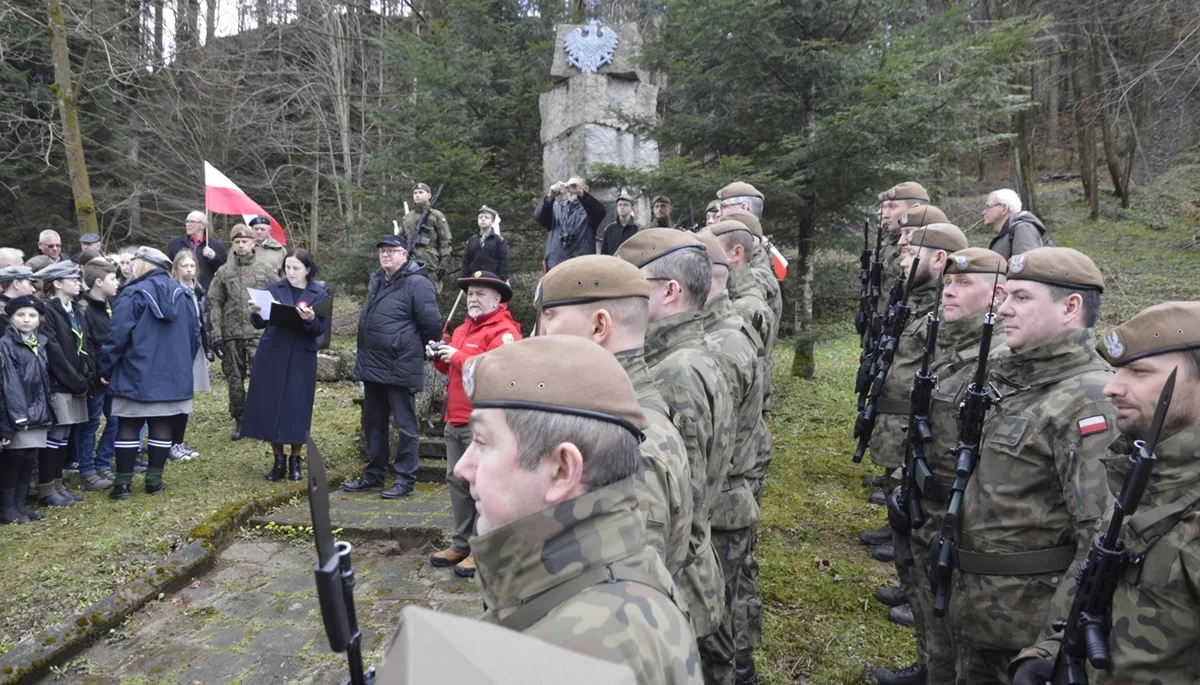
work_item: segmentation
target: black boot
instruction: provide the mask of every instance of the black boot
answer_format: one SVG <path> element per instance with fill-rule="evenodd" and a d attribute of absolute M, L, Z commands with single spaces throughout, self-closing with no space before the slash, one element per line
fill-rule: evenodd
<path fill-rule="evenodd" d="M 752 651 L 746 651 L 737 653 L 735 661 L 735 685 L 757 685 L 758 681 Z"/>
<path fill-rule="evenodd" d="M 927 669 L 918 663 L 914 664 L 902 670 L 895 670 L 884 668 L 879 668 L 874 671 L 874 675 L 879 685 L 924 685 L 927 680 Z"/>
<path fill-rule="evenodd" d="M 115 500 L 123 500 L 131 498 L 131 485 L 128 483 L 115 483 L 109 492 L 109 498 Z"/>
<path fill-rule="evenodd" d="M 15 502 L 15 489 L 5 489 L 0 491 L 0 524 L 20 523 L 26 523 L 29 519 L 23 515 L 17 508 Z"/>
<path fill-rule="evenodd" d="M 292 481 L 298 481 L 302 479 L 300 463 L 301 460 L 298 454 L 289 455 L 288 462 L 288 479 Z"/>
<path fill-rule="evenodd" d="M 44 518 L 43 514 L 29 507 L 28 497 L 31 489 L 27 483 L 16 487 L 15 492 L 15 506 L 21 514 L 31 521 L 40 520 Z"/>
<path fill-rule="evenodd" d="M 72 505 L 76 503 L 73 498 L 63 496 L 57 490 L 53 482 L 48 483 L 38 483 L 38 489 L 39 497 L 38 502 L 42 507 L 55 506 L 60 507 Z"/>
<path fill-rule="evenodd" d="M 286 463 L 285 456 L 281 453 L 275 453 L 273 467 L 269 473 L 264 477 L 269 481 L 277 481 L 284 478 L 286 469 Z"/>
<path fill-rule="evenodd" d="M 231 433 L 231 441 L 239 441 L 242 437 L 242 427 L 241 420 L 239 419 L 235 421 L 235 425 Z"/>

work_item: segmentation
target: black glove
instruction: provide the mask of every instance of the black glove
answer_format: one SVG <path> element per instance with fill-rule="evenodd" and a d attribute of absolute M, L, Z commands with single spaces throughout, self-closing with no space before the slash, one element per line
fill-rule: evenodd
<path fill-rule="evenodd" d="M 1019 662 L 1013 674 L 1012 685 L 1045 685 L 1053 677 L 1054 665 L 1054 660 L 1042 658 L 1028 658 Z"/>
<path fill-rule="evenodd" d="M 212 344 L 212 351 L 216 357 L 223 360 L 225 353 L 225 346 L 223 340 L 215 340 Z"/>
<path fill-rule="evenodd" d="M 214 362 L 215 356 L 213 349 L 205 350 L 205 357 L 208 362 Z"/>

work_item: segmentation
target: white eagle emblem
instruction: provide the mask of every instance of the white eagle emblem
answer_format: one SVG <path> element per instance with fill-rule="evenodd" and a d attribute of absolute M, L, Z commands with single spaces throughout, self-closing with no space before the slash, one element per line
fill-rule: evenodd
<path fill-rule="evenodd" d="M 955 261 L 956 267 L 961 271 L 965 271 L 969 265 L 969 261 L 967 257 L 963 256 L 956 256 Z"/>
<path fill-rule="evenodd" d="M 1113 330 L 1103 338 L 1103 342 L 1110 356 L 1115 359 L 1122 357 L 1125 351 L 1125 346 L 1121 341 L 1116 330 Z"/>
<path fill-rule="evenodd" d="M 907 225 L 909 222 L 909 215 L 906 213 L 901 216 L 899 223 L 902 225 Z"/>
<path fill-rule="evenodd" d="M 614 29 L 601 26 L 596 21 L 591 21 L 586 26 L 577 28 L 568 34 L 564 41 L 564 45 L 568 66 L 573 66 L 586 73 L 596 73 L 600 67 L 612 62 L 620 38 Z"/>
<path fill-rule="evenodd" d="M 1024 269 L 1026 262 L 1026 255 L 1022 254 L 1019 254 L 1014 256 L 1010 259 L 1008 264 L 1010 273 L 1020 273 Z"/>

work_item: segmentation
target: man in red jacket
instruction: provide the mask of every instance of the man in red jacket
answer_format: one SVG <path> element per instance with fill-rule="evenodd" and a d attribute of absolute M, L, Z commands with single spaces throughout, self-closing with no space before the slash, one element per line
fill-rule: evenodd
<path fill-rule="evenodd" d="M 475 503 L 467 482 L 454 475 L 454 468 L 473 440 L 468 421 L 473 408 L 463 386 L 463 366 L 470 358 L 521 338 L 520 328 L 506 307 L 513 293 L 509 285 L 492 272 L 478 270 L 472 275 L 457 279 L 458 286 L 466 292 L 467 318 L 450 335 L 444 336 L 440 347 L 431 343 L 428 349 L 432 354 L 436 370 L 448 376 L 444 437 L 447 454 L 447 480 L 455 523 L 451 544 L 448 548 L 430 555 L 429 562 L 436 567 L 454 566 L 455 575 L 465 578 L 473 577 L 476 563 L 470 553 L 468 539 L 474 532 L 476 517 Z"/>

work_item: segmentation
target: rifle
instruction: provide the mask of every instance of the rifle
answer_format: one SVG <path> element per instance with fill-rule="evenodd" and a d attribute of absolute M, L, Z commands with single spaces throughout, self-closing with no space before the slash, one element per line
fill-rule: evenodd
<path fill-rule="evenodd" d="M 375 678 L 374 667 L 364 671 L 361 649 L 362 634 L 357 623 L 353 593 L 355 578 L 350 556 L 353 547 L 347 542 L 334 542 L 330 511 L 326 470 L 318 449 L 311 437 L 307 440 L 308 486 L 310 509 L 319 561 L 314 569 L 319 606 L 331 651 L 347 653 L 350 676 L 342 685 L 373 685 Z"/>
<path fill-rule="evenodd" d="M 856 320 L 856 331 L 862 338 L 864 349 L 867 343 L 865 336 L 870 320 L 869 316 L 870 286 L 872 255 L 869 242 L 870 220 L 866 219 L 864 223 L 863 234 L 863 248 L 860 254 L 860 268 L 859 272 L 860 286 L 860 308 Z"/>
<path fill-rule="evenodd" d="M 1068 617 L 1055 620 L 1051 627 L 1063 633 L 1062 644 L 1055 662 L 1052 679 L 1048 685 L 1088 685 L 1085 661 L 1100 671 L 1111 668 L 1111 657 L 1108 645 L 1113 594 L 1125 570 L 1141 566 L 1145 555 L 1133 556 L 1118 537 L 1125 517 L 1133 515 L 1140 503 L 1156 460 L 1154 452 L 1173 393 L 1178 368 L 1171 372 L 1161 392 L 1147 439 L 1134 441 L 1134 448 L 1127 461 L 1127 471 L 1107 529 L 1092 540 L 1087 557 L 1079 566 L 1076 574 L 1077 588 Z"/>
<path fill-rule="evenodd" d="M 407 251 L 411 260 L 415 260 L 418 249 L 429 244 L 430 240 L 427 234 L 429 230 L 426 225 L 426 221 L 443 191 L 445 183 L 439 185 L 426 207 L 419 216 L 411 234 L 408 239 Z"/>
<path fill-rule="evenodd" d="M 929 577 L 934 599 L 933 614 L 944 618 L 949 599 L 952 573 L 957 564 L 956 547 L 957 528 L 966 487 L 979 459 L 984 423 L 987 413 L 1001 398 L 987 383 L 987 362 L 996 318 L 994 312 L 995 288 L 1000 273 L 997 273 L 991 302 L 984 321 L 976 371 L 959 411 L 958 422 L 958 439 L 953 451 L 955 458 L 955 480 L 952 486 L 950 502 L 940 531 L 931 544 Z"/>
<path fill-rule="evenodd" d="M 879 223 L 877 227 L 876 243 L 873 261 L 870 266 L 869 287 L 865 310 L 866 331 L 862 340 L 862 350 L 856 382 L 856 391 L 859 395 L 858 404 L 858 411 L 863 411 L 872 376 L 870 372 L 877 352 L 876 346 L 883 327 L 884 317 L 878 313 L 878 305 L 881 292 L 883 269 L 884 265 L 881 259 L 883 224 Z M 897 285 L 893 285 L 888 304 L 888 311 L 892 310 L 899 298 Z"/>
<path fill-rule="evenodd" d="M 911 316 L 911 310 L 908 300 L 912 290 L 909 286 L 915 278 L 920 261 L 920 251 L 923 247 L 924 236 L 913 259 L 907 278 L 902 275 L 893 287 L 893 295 L 899 294 L 894 305 L 890 306 L 868 375 L 871 381 L 865 400 L 856 420 L 853 436 L 859 440 L 853 459 L 854 463 L 860 463 L 867 448 L 876 423 L 876 405 L 888 376 L 900 338 Z"/>
<path fill-rule="evenodd" d="M 934 309 L 927 316 L 927 335 L 920 368 L 915 375 L 910 394 L 910 412 L 906 432 L 907 454 L 903 464 L 901 489 L 889 496 L 888 509 L 889 522 L 895 531 L 897 557 L 907 566 L 915 565 L 909 542 L 912 530 L 922 528 L 926 520 L 921 507 L 921 500 L 932 475 L 925 454 L 925 446 L 933 441 L 930 418 L 932 394 L 939 377 L 930 368 L 935 351 L 940 322 L 939 312 L 943 282 L 940 276 Z"/>

